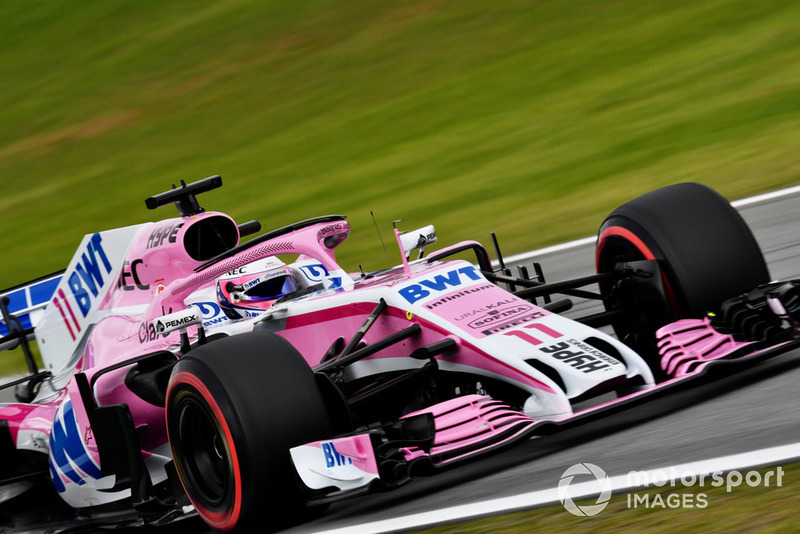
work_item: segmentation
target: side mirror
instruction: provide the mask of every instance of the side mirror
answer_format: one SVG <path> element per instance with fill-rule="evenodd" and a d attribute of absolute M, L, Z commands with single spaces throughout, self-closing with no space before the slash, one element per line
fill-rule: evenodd
<path fill-rule="evenodd" d="M 413 250 L 418 249 L 419 253 L 418 259 L 422 257 L 426 246 L 437 241 L 437 235 L 433 225 L 429 225 L 422 228 L 401 234 L 399 238 L 405 257 L 408 258 Z"/>

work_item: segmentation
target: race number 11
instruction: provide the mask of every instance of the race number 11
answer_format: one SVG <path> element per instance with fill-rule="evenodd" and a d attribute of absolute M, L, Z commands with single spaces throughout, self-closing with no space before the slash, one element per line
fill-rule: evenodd
<path fill-rule="evenodd" d="M 542 333 L 554 339 L 562 337 L 562 334 L 547 326 L 537 323 L 524 326 L 525 329 L 537 330 Z M 534 336 L 522 331 L 514 330 L 515 331 L 504 332 L 504 335 L 516 337 L 521 339 L 533 345 L 539 345 L 544 342 Z"/>

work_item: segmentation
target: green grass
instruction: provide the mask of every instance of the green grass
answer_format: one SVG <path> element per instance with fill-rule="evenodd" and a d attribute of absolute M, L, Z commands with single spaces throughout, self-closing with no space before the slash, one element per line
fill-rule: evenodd
<path fill-rule="evenodd" d="M 443 242 L 485 238 L 494 229 L 507 254 L 594 233 L 606 213 L 625 200 L 658 186 L 685 180 L 704 181 L 732 199 L 800 182 L 800 175 L 800 4 L 794 1 L 761 3 L 736 0 L 613 1 L 601 0 L 495 2 L 431 0 L 396 2 L 347 1 L 31 2 L 14 0 L 0 4 L 0 85 L 1 287 L 65 267 L 83 233 L 174 215 L 173 209 L 147 213 L 142 200 L 176 182 L 221 173 L 227 185 L 201 199 L 203 205 L 244 219 L 259 218 L 267 229 L 324 213 L 348 214 L 355 231 L 338 255 L 346 268 L 382 268 L 386 262 L 368 212 L 374 210 L 386 239 L 393 219 L 405 219 L 407 229 L 434 222 Z"/>
<path fill-rule="evenodd" d="M 17 347 L 10 352 L 3 354 L 0 358 L 0 385 L 9 381 L 4 377 L 14 376 L 18 375 L 22 376 L 28 373 L 27 365 L 21 348 Z M 43 370 L 44 366 L 36 344 L 31 342 L 30 346 L 36 362 L 38 370 Z"/>
<path fill-rule="evenodd" d="M 220 173 L 227 185 L 200 198 L 203 206 L 229 213 L 240 221 L 258 218 L 267 230 L 321 214 L 347 214 L 354 231 L 337 255 L 347 270 L 385 268 L 386 260 L 369 214 L 373 210 L 388 244 L 392 219 L 404 219 L 406 230 L 434 223 L 444 245 L 465 239 L 485 240 L 495 230 L 507 255 L 594 233 L 605 215 L 620 203 L 655 187 L 682 181 L 704 181 L 732 199 L 800 182 L 800 4 L 792 1 L 763 3 L 734 0 L 613 1 L 605 0 L 542 1 L 418 0 L 395 2 L 309 0 L 304 2 L 250 0 L 57 2 L 11 0 L 0 4 L 0 214 L 0 287 L 7 287 L 64 268 L 85 233 L 176 215 L 171 208 L 148 213 L 142 200 L 177 183 Z"/>
<path fill-rule="evenodd" d="M 784 466 L 782 486 L 776 486 L 774 473 L 769 487 L 762 485 L 751 487 L 744 483 L 728 492 L 725 487 L 711 487 L 710 478 L 705 487 L 666 486 L 637 493 L 639 501 L 629 498 L 631 503 L 640 502 L 636 507 L 630 506 L 628 494 L 614 495 L 605 509 L 593 517 L 576 517 L 568 512 L 560 505 L 416 531 L 420 534 L 489 534 L 497 532 L 508 534 L 524 534 L 542 532 L 594 533 L 599 532 L 634 532 L 638 534 L 730 532 L 795 532 L 797 528 L 797 505 L 800 501 L 800 479 L 796 476 L 800 465 Z M 578 505 L 595 505 L 596 498 L 578 502 Z M 683 508 L 678 499 L 684 499 L 692 507 Z M 648 509 L 642 503 L 645 495 L 651 505 Z M 758 469 L 762 474 L 770 469 Z M 679 496 L 670 498 L 671 493 Z"/>

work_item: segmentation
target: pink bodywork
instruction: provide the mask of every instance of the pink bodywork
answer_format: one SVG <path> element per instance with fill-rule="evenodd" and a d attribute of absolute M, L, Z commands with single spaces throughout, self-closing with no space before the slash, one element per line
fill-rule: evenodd
<path fill-rule="evenodd" d="M 670 377 L 679 378 L 701 370 L 705 362 L 720 359 L 752 343 L 749 342 L 736 342 L 732 336 L 719 333 L 711 326 L 709 317 L 701 319 L 686 319 L 664 326 L 656 332 L 661 360 L 661 367 Z"/>
<path fill-rule="evenodd" d="M 549 386 L 482 350 L 474 344 L 455 336 L 445 328 L 418 316 L 409 316 L 408 312 L 390 306 L 363 339 L 367 344 L 416 323 L 423 327 L 420 335 L 405 341 L 399 347 L 391 347 L 375 354 L 372 359 L 399 357 L 405 357 L 416 349 L 446 338 L 453 338 L 457 343 L 460 350 L 448 357 L 449 361 L 472 367 L 486 369 L 496 374 L 547 392 L 553 391 Z M 371 302 L 354 302 L 348 305 L 288 317 L 285 330 L 277 333 L 294 344 L 312 366 L 318 364 L 321 357 L 329 347 L 331 340 L 342 334 L 356 331 L 376 305 Z M 527 303 L 493 286 L 503 299 L 513 298 L 523 304 Z M 427 270 L 412 275 L 412 279 L 425 276 Z M 540 308 L 527 305 L 541 311 L 543 317 L 550 313 Z M 353 295 L 364 288 L 357 286 L 353 289 Z M 449 319 L 449 314 L 442 314 L 443 319 Z"/>
<path fill-rule="evenodd" d="M 486 451 L 488 447 L 496 447 L 513 440 L 527 431 L 535 424 L 534 420 L 488 397 L 477 395 L 467 395 L 440 403 L 425 409 L 410 413 L 402 418 L 410 418 L 427 412 L 433 415 L 436 432 L 432 449 L 429 453 L 415 447 L 400 449 L 408 461 L 429 455 L 435 465 L 444 465 Z"/>

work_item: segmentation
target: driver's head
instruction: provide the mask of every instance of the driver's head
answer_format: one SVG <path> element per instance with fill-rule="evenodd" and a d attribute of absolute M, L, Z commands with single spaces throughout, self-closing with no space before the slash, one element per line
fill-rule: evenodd
<path fill-rule="evenodd" d="M 297 285 L 292 270 L 277 258 L 266 258 L 227 273 L 218 279 L 216 288 L 218 302 L 225 313 L 230 319 L 235 319 L 258 315 L 271 306 L 274 301 L 297 290 Z"/>

